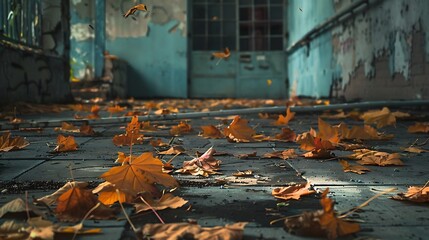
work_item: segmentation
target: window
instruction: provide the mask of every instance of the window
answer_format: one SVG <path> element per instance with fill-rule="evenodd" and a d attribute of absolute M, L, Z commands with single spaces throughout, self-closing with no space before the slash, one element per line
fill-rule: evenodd
<path fill-rule="evenodd" d="M 192 32 L 193 30 L 193 50 L 219 50 L 227 47 L 232 50 L 236 49 L 236 0 L 195 0 L 193 3 Z"/>
<path fill-rule="evenodd" d="M 42 33 L 41 24 L 41 0 L 0 0 L 0 38 L 34 47 L 41 47 L 41 31 Z"/>

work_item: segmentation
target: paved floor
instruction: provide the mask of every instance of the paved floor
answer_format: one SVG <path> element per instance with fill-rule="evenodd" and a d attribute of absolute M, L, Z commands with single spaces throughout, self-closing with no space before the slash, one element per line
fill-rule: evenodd
<path fill-rule="evenodd" d="M 219 152 L 225 152 L 230 154 L 215 157 L 222 161 L 220 171 L 223 175 L 213 175 L 207 178 L 195 176 L 176 174 L 172 175 L 182 184 L 175 193 L 190 202 L 180 209 L 158 211 L 165 222 L 181 222 L 190 219 L 197 219 L 199 224 L 206 226 L 216 226 L 242 221 L 249 222 L 244 231 L 245 239 L 309 239 L 290 234 L 283 230 L 283 223 L 269 224 L 272 220 L 313 210 L 320 209 L 318 195 L 306 196 L 298 201 L 289 201 L 283 205 L 271 195 L 272 188 L 310 180 L 315 190 L 323 190 L 328 186 L 331 191 L 330 197 L 336 201 L 335 209 L 340 213 L 357 206 L 381 191 L 393 186 L 403 193 L 411 185 L 422 185 L 429 180 L 429 153 L 414 154 L 402 152 L 401 147 L 407 147 L 417 139 L 425 140 L 429 134 L 412 134 L 407 132 L 407 127 L 418 121 L 427 121 L 428 111 L 424 109 L 404 109 L 416 117 L 411 120 L 401 120 L 395 125 L 382 128 L 385 133 L 394 134 L 394 139 L 387 141 L 365 141 L 367 145 L 378 151 L 400 152 L 405 165 L 398 167 L 387 167 L 369 166 L 371 172 L 361 175 L 343 172 L 337 160 L 317 160 L 300 157 L 290 160 L 253 158 L 241 160 L 233 155 L 256 152 L 259 157 L 265 153 L 292 148 L 300 154 L 299 145 L 293 142 L 278 142 L 232 143 L 224 139 L 206 139 L 199 136 L 200 126 L 212 124 L 217 125 L 232 121 L 215 118 L 193 119 L 188 121 L 194 130 L 191 134 L 175 137 L 170 136 L 169 131 L 170 127 L 178 124 L 178 120 L 151 122 L 160 126 L 166 126 L 155 132 L 144 133 L 145 137 L 159 138 L 168 143 L 181 145 L 189 155 L 180 155 L 173 160 L 172 165 L 179 166 L 197 152 L 203 152 L 212 146 Z M 17 197 L 24 197 L 25 190 L 32 196 L 37 197 L 51 193 L 65 182 L 71 179 L 70 168 L 76 181 L 88 181 L 92 187 L 103 180 L 98 177 L 113 165 L 119 151 L 128 151 L 128 147 L 116 147 L 112 142 L 113 136 L 124 132 L 125 124 L 104 122 L 95 126 L 96 136 L 86 137 L 74 134 L 79 147 L 79 151 L 56 154 L 52 153 L 58 133 L 49 124 L 40 132 L 12 130 L 12 135 L 26 137 L 31 145 L 19 151 L 0 152 L 0 201 L 1 205 Z M 387 195 L 374 200 L 366 207 L 350 216 L 361 224 L 362 231 L 344 239 L 428 239 L 429 225 L 429 204 L 414 204 L 391 200 Z M 79 239 L 131 239 L 135 238 L 123 215 L 119 214 L 117 220 L 85 221 L 85 227 L 102 227 L 103 234 L 79 237 Z M 281 127 L 274 126 L 271 119 L 261 119 L 256 114 L 243 116 L 257 132 L 267 135 L 278 133 Z M 312 127 L 316 129 L 318 114 L 299 114 L 290 122 L 289 127 L 297 133 L 307 131 Z M 74 112 L 70 110 L 57 113 L 35 113 L 19 115 L 20 118 L 42 122 L 72 119 Z M 131 215 L 132 220 L 136 226 L 140 227 L 147 223 L 158 223 L 157 218 L 151 213 Z M 230 177 L 235 171 L 251 169 L 255 172 L 252 178 L 243 180 Z M 133 153 L 139 153 L 150 151 L 155 152 L 146 139 L 143 144 L 133 146 Z M 343 120 L 326 120 L 333 125 L 344 121 L 350 124 L 362 125 L 361 121 L 347 119 Z M 341 157 L 351 153 L 346 151 L 335 151 L 336 156 Z M 226 177 L 231 181 L 228 185 L 215 179 Z M 108 113 L 101 111 L 101 116 L 108 117 Z M 132 208 L 127 205 L 127 210 L 132 214 Z M 9 126 L 8 122 L 2 121 L 3 126 Z M 160 157 L 169 160 L 168 156 Z"/>

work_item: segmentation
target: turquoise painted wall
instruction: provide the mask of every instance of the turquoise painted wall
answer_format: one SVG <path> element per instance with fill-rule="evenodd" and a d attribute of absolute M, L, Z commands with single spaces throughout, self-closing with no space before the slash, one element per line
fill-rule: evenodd
<path fill-rule="evenodd" d="M 124 60 L 129 64 L 128 79 L 128 92 L 130 96 L 142 98 L 161 97 L 187 97 L 187 42 L 186 38 L 182 36 L 180 32 L 175 32 L 169 33 L 169 30 L 177 24 L 175 20 L 163 25 L 148 23 L 149 29 L 147 36 L 108 39 L 106 45 L 106 50 Z"/>
<path fill-rule="evenodd" d="M 324 97 L 328 97 L 333 77 L 338 71 L 331 61 L 333 52 L 332 41 L 332 36 L 329 31 L 311 42 L 309 46 L 300 48 L 288 57 L 288 76 L 291 96 L 297 95 L 301 96 Z M 334 14 L 333 0 L 290 0 L 288 3 L 288 24 L 289 38 L 288 47 L 297 41 L 309 31 L 330 17 Z"/>

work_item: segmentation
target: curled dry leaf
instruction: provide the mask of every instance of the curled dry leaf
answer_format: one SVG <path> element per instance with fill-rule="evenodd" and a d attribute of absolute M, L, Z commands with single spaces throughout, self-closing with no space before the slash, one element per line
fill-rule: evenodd
<path fill-rule="evenodd" d="M 426 183 L 426 185 L 422 187 L 413 186 L 409 187 L 407 192 L 405 193 L 400 193 L 396 196 L 393 196 L 392 199 L 398 200 L 415 202 L 420 203 L 429 202 L 429 188 Z"/>
<path fill-rule="evenodd" d="M 326 140 L 334 144 L 339 142 L 340 140 L 338 128 L 332 126 L 320 118 L 318 118 L 318 126 L 319 132 L 317 136 L 318 137 L 324 140 Z"/>
<path fill-rule="evenodd" d="M 288 142 L 294 142 L 296 138 L 296 133 L 292 130 L 289 128 L 282 128 L 282 132 L 278 134 L 276 134 L 273 140 Z"/>
<path fill-rule="evenodd" d="M 61 123 L 61 127 L 57 128 L 54 128 L 55 131 L 60 131 L 64 132 L 77 133 L 79 132 L 79 128 L 78 128 L 72 124 L 71 123 L 63 122 Z"/>
<path fill-rule="evenodd" d="M 286 115 L 284 116 L 280 114 L 276 122 L 274 122 L 274 125 L 288 125 L 289 122 L 294 118 L 295 114 L 293 111 L 292 113 L 289 106 L 286 111 Z"/>
<path fill-rule="evenodd" d="M 242 171 L 238 171 L 234 173 L 233 172 L 233 176 L 238 177 L 248 177 L 253 176 L 253 171 L 251 170 L 246 170 Z"/>
<path fill-rule="evenodd" d="M 297 136 L 296 141 L 299 145 L 300 143 L 300 148 L 303 150 L 310 151 L 320 149 L 324 149 L 328 150 L 335 149 L 335 148 L 331 142 L 320 138 L 315 136 L 316 134 L 314 130 L 313 129 L 308 132 L 305 132 Z"/>
<path fill-rule="evenodd" d="M 152 132 L 159 130 L 154 126 L 151 125 L 149 121 L 145 121 L 141 123 L 141 131 Z"/>
<path fill-rule="evenodd" d="M 91 136 L 95 135 L 95 132 L 91 126 L 87 124 L 83 124 L 80 128 L 80 134 L 87 136 Z"/>
<path fill-rule="evenodd" d="M 138 133 L 140 129 L 141 125 L 138 121 L 138 117 L 137 116 L 133 116 L 130 123 L 127 125 L 125 134 L 115 135 L 113 139 L 113 143 L 117 146 L 130 146 L 136 144 L 141 144 L 143 141 L 143 135 Z"/>
<path fill-rule="evenodd" d="M 149 192 L 156 192 L 154 185 L 156 183 L 168 187 L 177 187 L 178 185 L 177 181 L 171 176 L 162 172 L 163 164 L 159 158 L 154 158 L 151 152 L 145 152 L 131 161 L 123 162 L 123 165 L 111 168 L 108 172 L 105 173 L 100 177 L 115 185 L 119 190 L 133 194 L 146 191 Z"/>
<path fill-rule="evenodd" d="M 131 8 L 123 15 L 125 19 L 126 18 L 130 15 L 133 15 L 136 11 L 140 10 L 138 11 L 146 11 L 144 12 L 148 11 L 147 6 L 144 4 L 139 4 L 137 5 L 136 5 Z"/>
<path fill-rule="evenodd" d="M 187 238 L 193 239 L 204 240 L 239 240 L 243 238 L 243 232 L 246 222 L 238 222 L 233 224 L 227 225 L 224 227 L 219 226 L 210 228 L 206 227 L 203 228 L 195 223 L 180 223 L 158 224 L 145 224 L 142 230 L 143 236 L 151 236 L 151 239 L 162 239 L 171 240 Z"/>
<path fill-rule="evenodd" d="M 15 137 L 11 137 L 11 133 L 9 132 L 4 132 L 0 138 L 0 152 L 7 152 L 15 150 L 23 149 L 24 148 L 30 144 L 25 138 L 19 136 Z"/>
<path fill-rule="evenodd" d="M 201 128 L 203 131 L 204 132 L 200 135 L 205 138 L 210 138 L 215 139 L 224 138 L 224 135 L 220 132 L 221 131 L 214 126 L 212 125 L 208 125 L 206 126 L 201 126 Z"/>
<path fill-rule="evenodd" d="M 178 113 L 179 111 L 179 109 L 178 108 L 174 108 L 170 107 L 172 108 L 165 108 L 159 109 L 153 113 L 156 115 L 165 115 L 174 113 Z"/>
<path fill-rule="evenodd" d="M 294 149 L 286 149 L 288 150 L 281 151 L 277 151 L 269 153 L 265 153 L 262 157 L 263 158 L 279 158 L 285 160 L 298 157 Z"/>
<path fill-rule="evenodd" d="M 29 232 L 22 231 L 20 230 L 26 227 L 26 225 L 25 224 L 16 222 L 11 220 L 7 220 L 0 225 L 0 239 L 28 239 Z"/>
<path fill-rule="evenodd" d="M 162 195 L 161 199 L 153 199 L 149 197 L 145 198 L 145 201 L 150 204 L 148 205 L 144 203 L 137 203 L 134 205 L 137 213 L 153 209 L 157 210 L 161 210 L 169 208 L 174 209 L 180 208 L 181 207 L 187 203 L 188 201 L 183 199 L 183 198 L 176 196 L 170 193 L 169 193 Z"/>
<path fill-rule="evenodd" d="M 429 152 L 429 150 L 418 147 L 412 146 L 405 148 L 401 148 L 403 151 L 411 153 L 418 153 Z"/>
<path fill-rule="evenodd" d="M 394 136 L 390 134 L 391 135 L 386 135 L 379 132 L 374 128 L 369 125 L 364 125 L 363 127 L 359 126 L 353 126 L 349 129 L 346 123 L 341 123 L 338 127 L 340 135 L 341 140 L 351 140 L 355 139 L 362 140 L 388 140 L 393 138 Z"/>
<path fill-rule="evenodd" d="M 72 188 L 76 187 L 80 188 L 84 188 L 88 186 L 88 183 L 86 182 L 81 182 L 71 181 L 73 182 L 68 182 L 55 192 L 49 195 L 39 198 L 35 201 L 36 205 L 38 203 L 43 203 L 48 206 L 53 205 L 51 204 L 55 203 L 59 196 L 60 196 Z"/>
<path fill-rule="evenodd" d="M 99 113 L 100 109 L 101 110 L 100 106 L 96 105 L 93 105 L 91 108 L 90 112 L 92 113 L 90 114 L 85 118 L 92 119 L 96 119 L 100 118 Z"/>
<path fill-rule="evenodd" d="M 407 117 L 411 116 L 407 113 L 399 112 L 392 112 L 386 107 L 385 107 L 381 110 L 371 110 L 364 113 L 361 117 L 364 120 L 365 124 L 376 124 L 377 128 L 381 128 L 385 126 L 391 125 L 395 125 L 396 123 L 396 119 L 399 118 Z"/>
<path fill-rule="evenodd" d="M 256 133 L 254 129 L 248 126 L 248 121 L 245 119 L 243 119 L 239 116 L 235 116 L 232 122 L 229 126 L 224 129 L 224 134 L 228 139 L 229 141 L 236 142 L 254 142 L 255 140 L 253 137 Z"/>
<path fill-rule="evenodd" d="M 303 154 L 303 155 L 305 158 L 320 159 L 329 159 L 335 156 L 328 150 L 326 149 L 315 149 L 313 150 L 308 152 Z"/>
<path fill-rule="evenodd" d="M 173 126 L 170 131 L 170 134 L 175 136 L 191 132 L 192 130 L 191 125 L 190 125 L 185 122 L 181 121 L 177 126 Z"/>
<path fill-rule="evenodd" d="M 413 125 L 408 127 L 408 132 L 411 133 L 429 133 L 429 123 L 426 123 L 418 122 Z"/>
<path fill-rule="evenodd" d="M 272 191 L 272 195 L 276 198 L 285 200 L 289 200 L 291 199 L 295 200 L 299 200 L 301 196 L 308 195 L 315 193 L 315 191 L 314 190 L 310 190 L 311 188 L 310 181 L 306 183 L 298 184 L 286 187 L 276 188 L 275 187 Z"/>
<path fill-rule="evenodd" d="M 363 166 L 359 165 L 350 165 L 347 161 L 343 160 L 339 160 L 339 163 L 342 165 L 344 173 L 345 172 L 351 172 L 359 174 L 364 174 L 368 171 L 370 171 L 371 170 Z"/>
<path fill-rule="evenodd" d="M 73 136 L 68 136 L 66 137 L 62 135 L 59 135 L 57 138 L 57 145 L 55 149 L 54 148 L 54 152 L 61 152 L 76 151 L 78 146 Z"/>
<path fill-rule="evenodd" d="M 359 164 L 366 165 L 373 165 L 384 166 L 395 165 L 400 166 L 404 165 L 402 161 L 400 159 L 400 154 L 398 153 L 394 153 L 390 154 L 385 152 L 375 152 L 375 153 L 364 156 L 361 160 L 357 161 Z"/>
<path fill-rule="evenodd" d="M 161 147 L 168 146 L 168 143 L 163 142 L 159 137 L 158 139 L 154 140 L 150 140 L 150 145 L 154 147 Z"/>
<path fill-rule="evenodd" d="M 212 146 L 202 155 L 190 161 L 184 161 L 182 169 L 176 170 L 176 172 L 183 173 L 189 173 L 193 175 L 199 175 L 207 177 L 211 174 L 218 174 L 217 170 L 219 169 L 221 161 L 214 158 L 213 155 L 215 151 Z"/>
<path fill-rule="evenodd" d="M 239 155 L 235 156 L 241 159 L 245 159 L 257 157 L 257 153 L 256 151 L 251 153 L 245 154 L 237 154 Z"/>
<path fill-rule="evenodd" d="M 57 206 L 55 212 L 59 220 L 66 221 L 80 221 L 92 208 L 96 206 L 98 202 L 97 199 L 91 190 L 86 189 L 78 187 L 73 187 L 68 190 L 57 198 Z M 112 219 L 115 215 L 114 210 L 100 204 L 91 214 L 89 217 L 91 219 Z"/>
<path fill-rule="evenodd" d="M 378 152 L 373 150 L 367 149 L 356 149 L 358 150 L 353 150 L 354 153 L 348 156 L 346 156 L 350 159 L 357 160 L 361 160 L 363 157 L 373 155 Z"/>
<path fill-rule="evenodd" d="M 323 209 L 318 211 L 310 212 L 305 212 L 295 217 L 287 218 L 285 221 L 285 229 L 290 232 L 293 232 L 299 235 L 315 237 L 326 237 L 329 239 L 334 239 L 354 233 L 359 232 L 360 228 L 359 224 L 353 223 L 348 222 L 337 217 L 333 207 L 333 201 L 327 197 L 328 189 L 323 192 L 320 202 Z"/>
<path fill-rule="evenodd" d="M 124 112 L 126 109 L 126 107 L 121 107 L 118 105 L 114 105 L 116 106 L 108 107 L 107 109 L 107 113 L 108 111 L 111 115 Z"/>
<path fill-rule="evenodd" d="M 0 218 L 7 216 L 11 217 L 16 216 L 26 216 L 27 208 L 25 201 L 20 198 L 17 198 L 3 205 L 0 209 Z M 28 208 L 30 215 L 34 216 L 38 215 L 42 215 L 37 211 L 38 210 L 29 204 Z"/>
<path fill-rule="evenodd" d="M 179 146 L 172 146 L 172 147 L 165 151 L 162 151 L 157 154 L 161 155 L 174 155 L 184 153 L 186 151 L 183 147 Z"/>
<path fill-rule="evenodd" d="M 117 193 L 115 185 L 111 183 L 106 181 L 107 182 L 100 183 L 97 187 L 92 190 L 92 193 L 98 195 L 98 200 L 102 203 L 109 206 L 113 204 L 118 201 L 122 203 L 125 202 L 131 203 L 134 199 L 135 198 L 133 194 L 122 192 L 124 191 L 119 191 L 119 197 Z"/>
<path fill-rule="evenodd" d="M 214 52 L 213 51 L 212 56 L 219 59 L 226 59 L 230 57 L 230 49 L 227 47 L 226 47 L 223 52 Z"/>

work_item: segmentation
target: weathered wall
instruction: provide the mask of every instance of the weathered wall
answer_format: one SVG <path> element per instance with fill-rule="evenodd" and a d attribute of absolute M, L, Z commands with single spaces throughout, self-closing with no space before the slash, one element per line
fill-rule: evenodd
<path fill-rule="evenodd" d="M 42 49 L 30 49 L 16 44 L 12 44 L 5 42 L 0 43 L 0 104 L 6 104 L 18 101 L 24 101 L 41 103 L 56 102 L 63 102 L 71 100 L 69 80 L 69 72 L 70 70 L 68 62 L 69 43 L 68 28 L 68 13 L 67 1 L 44 0 L 42 8 L 43 12 L 42 27 L 42 32 L 43 42 Z"/>
<path fill-rule="evenodd" d="M 304 95 L 318 97 L 343 97 L 347 100 L 415 99 L 429 98 L 429 91 L 426 80 L 429 76 L 428 60 L 429 54 L 429 1 L 421 0 L 397 0 L 393 1 L 383 0 L 369 1 L 375 5 L 363 13 L 357 14 L 351 19 L 320 36 L 310 43 L 310 51 L 305 55 L 306 47 L 301 48 L 289 57 L 289 78 L 298 95 Z M 317 2 L 332 10 L 328 16 L 325 11 L 319 12 L 308 6 L 315 3 L 310 0 L 290 0 L 290 6 L 289 23 L 290 27 L 299 27 L 299 23 L 305 26 L 315 26 L 339 11 L 350 5 L 353 1 L 326 0 Z M 298 34 L 290 29 L 291 35 L 298 38 L 303 34 Z M 313 81 L 308 80 L 310 76 L 314 76 Z M 310 11 L 307 17 L 305 11 Z M 300 7 L 302 11 L 296 10 Z M 316 17 L 319 21 L 314 21 Z"/>
<path fill-rule="evenodd" d="M 126 0 L 108 0 L 106 3 L 106 50 L 124 60 L 128 62 L 129 66 L 128 73 L 128 95 L 141 98 L 158 97 L 187 97 L 187 70 L 186 9 L 186 0 L 167 0 L 145 1 L 150 12 L 137 12 L 136 14 L 125 19 L 122 16 L 128 9 L 136 4 L 136 1 Z"/>

